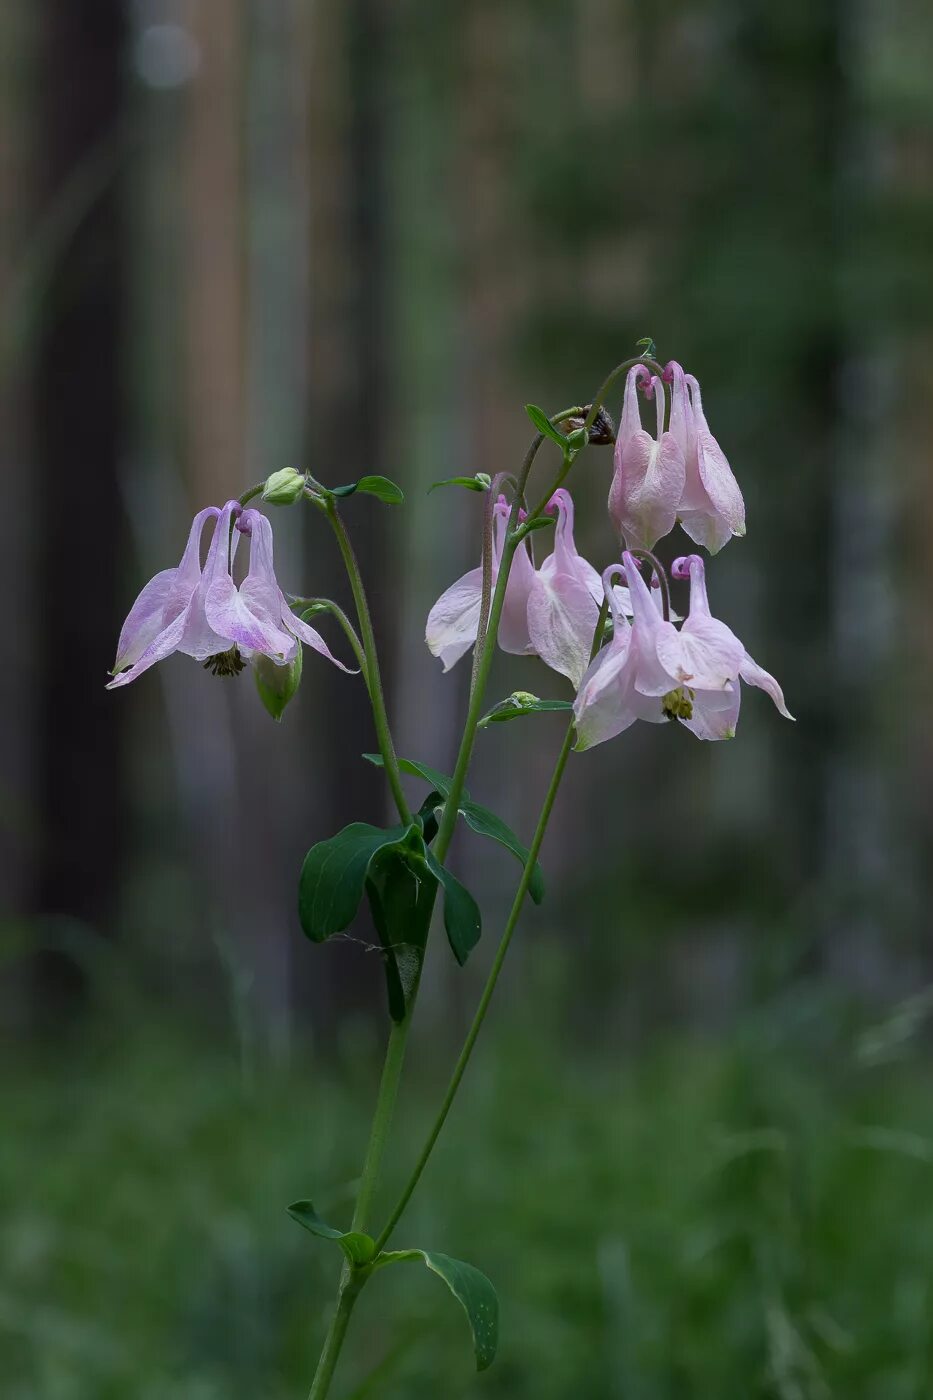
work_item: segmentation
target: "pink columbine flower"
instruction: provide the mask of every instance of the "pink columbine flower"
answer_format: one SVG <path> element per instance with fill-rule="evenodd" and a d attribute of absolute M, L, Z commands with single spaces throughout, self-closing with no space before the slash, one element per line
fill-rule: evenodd
<path fill-rule="evenodd" d="M 242 670 L 241 647 L 247 658 L 258 651 L 283 665 L 293 659 L 298 639 L 305 641 L 344 669 L 317 633 L 290 613 L 272 569 L 271 525 L 258 511 L 243 512 L 238 502 L 229 500 L 222 510 L 211 506 L 195 515 L 180 566 L 157 574 L 140 592 L 122 628 L 109 689 L 124 686 L 174 652 L 184 653 L 224 674 Z M 231 570 L 240 536 L 252 533 L 250 572 L 239 591 L 232 581 Z M 215 523 L 203 570 L 200 561 L 202 531 L 208 519 Z M 231 521 L 239 527 L 231 533 Z"/>
<path fill-rule="evenodd" d="M 781 687 L 774 677 L 757 664 L 730 630 L 711 616 L 706 586 L 704 561 L 698 555 L 693 555 L 673 561 L 672 577 L 690 579 L 690 606 L 688 615 L 678 636 L 679 648 L 675 648 L 666 638 L 658 652 L 681 688 L 674 697 L 666 697 L 669 712 L 701 739 L 716 740 L 734 737 L 740 709 L 740 680 L 765 691 L 783 717 L 794 720 L 785 703 Z M 729 671 L 728 685 L 719 685 L 719 679 L 724 671 Z"/>
<path fill-rule="evenodd" d="M 583 680 L 574 706 L 580 750 L 615 736 L 639 718 L 657 721 L 665 717 L 678 720 L 700 739 L 715 740 L 734 737 L 740 702 L 739 678 L 768 692 L 781 714 L 790 719 L 779 684 L 752 659 L 733 632 L 710 614 L 703 561 L 696 555 L 676 561 L 672 571 L 677 578 L 691 578 L 690 611 L 680 630 L 662 617 L 654 597 L 641 578 L 630 553 L 623 555 L 635 618 L 631 629 L 624 629 L 613 607 L 614 633 L 611 642 L 595 659 Z M 611 569 L 603 577 L 607 589 Z"/>
<path fill-rule="evenodd" d="M 685 460 L 685 480 L 677 511 L 682 527 L 693 540 L 713 553 L 718 552 L 731 536 L 744 536 L 746 531 L 744 499 L 725 455 L 710 431 L 703 410 L 699 384 L 692 375 L 686 375 L 679 363 L 672 361 L 665 368 L 665 379 L 671 383 L 671 406 L 670 429 Z"/>
<path fill-rule="evenodd" d="M 645 365 L 636 365 L 629 372 L 626 379 L 621 419 L 615 446 L 613 479 L 609 495 L 609 513 L 620 536 L 629 547 L 650 549 L 673 528 L 684 489 L 685 463 L 682 446 L 671 431 L 663 431 L 665 395 L 659 380 L 651 376 Z M 655 399 L 657 408 L 657 428 L 655 438 L 642 427 L 638 399 L 638 387 L 641 380 L 647 381 L 644 391 Z"/>
<path fill-rule="evenodd" d="M 612 584 L 613 576 L 618 573 L 618 565 L 610 566 L 602 575 L 602 584 L 609 604 L 613 625 L 612 638 L 590 664 L 582 679 L 574 705 L 574 714 L 577 733 L 576 750 L 585 750 L 616 736 L 639 719 L 660 724 L 666 717 L 658 694 L 670 688 L 668 678 L 658 663 L 654 645 L 655 624 L 664 625 L 657 602 L 645 584 L 631 555 L 627 553 L 624 558 L 635 622 L 630 625 L 619 606 L 618 591 Z"/>
<path fill-rule="evenodd" d="M 529 634 L 534 651 L 551 668 L 566 676 L 578 687 L 588 665 L 603 592 L 601 576 L 577 551 L 574 539 L 574 506 L 569 493 L 563 487 L 554 494 L 546 510 L 556 512 L 554 548 L 535 573 L 529 591 L 527 613 Z"/>
<path fill-rule="evenodd" d="M 426 625 L 425 639 L 430 651 L 442 660 L 444 672 L 448 671 L 475 643 L 478 629 L 482 594 L 482 566 L 470 571 L 449 587 L 431 608 Z M 528 631 L 527 609 L 529 593 L 535 572 L 527 544 L 523 542 L 515 553 L 510 571 L 498 632 L 498 643 L 503 650 L 516 654 L 528 654 L 534 650 Z M 492 567 L 492 582 L 494 588 L 502 555 L 511 507 L 503 495 L 494 503 Z"/>

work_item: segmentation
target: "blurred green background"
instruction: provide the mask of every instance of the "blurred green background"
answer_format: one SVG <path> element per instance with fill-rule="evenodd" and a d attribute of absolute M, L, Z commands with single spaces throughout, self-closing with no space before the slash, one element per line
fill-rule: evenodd
<path fill-rule="evenodd" d="M 930 1092 L 931 623 L 933 272 L 933 12 L 918 0 L 674 0 L 662 7 L 607 0 L 5 0 L 0 10 L 0 447 L 7 513 L 0 562 L 6 659 L 0 671 L 0 1377 L 10 1400 L 290 1400 L 307 1392 L 336 1279 L 337 1258 L 286 1218 L 285 1204 L 308 1195 L 337 1223 L 348 1221 L 387 1027 L 380 968 L 365 939 L 306 944 L 294 908 L 303 852 L 349 820 L 387 818 L 363 687 L 309 656 L 301 692 L 280 728 L 266 718 L 248 677 L 224 683 L 177 657 L 118 695 L 103 690 L 121 620 L 145 577 L 177 561 L 191 513 L 290 463 L 332 484 L 383 471 L 406 489 L 403 510 L 356 498 L 345 509 L 372 595 L 400 752 L 450 772 L 468 686 L 468 662 L 445 678 L 421 641 L 429 603 L 478 557 L 479 498 L 426 488 L 453 473 L 515 469 L 530 435 L 521 404 L 583 401 L 644 334 L 700 377 L 708 417 L 744 488 L 750 529 L 709 567 L 712 604 L 784 686 L 796 727 L 749 693 L 735 744 L 702 746 L 678 726 L 642 727 L 573 761 L 543 853 L 549 899 L 526 915 L 460 1099 L 397 1240 L 469 1258 L 497 1283 L 504 1334 L 496 1366 L 477 1378 L 462 1315 L 435 1279 L 415 1271 L 377 1278 L 355 1314 L 335 1397 L 532 1397 L 547 1400 L 927 1400 L 933 1392 L 933 1099 Z M 486 937 L 463 974 L 434 938 L 381 1203 L 404 1178 L 472 1011 L 510 895 L 515 866 L 464 834 L 452 852 L 457 874 L 483 894 Z M 528 838 L 560 737 L 558 718 L 483 730 L 469 787 Z M 295 511 L 275 514 L 279 578 L 289 591 L 347 598 L 331 538 Z M 616 550 L 604 511 L 611 454 L 590 450 L 574 485 L 580 548 L 601 568 Z M 565 694 L 533 661 L 501 658 L 491 699 L 521 688 Z"/>

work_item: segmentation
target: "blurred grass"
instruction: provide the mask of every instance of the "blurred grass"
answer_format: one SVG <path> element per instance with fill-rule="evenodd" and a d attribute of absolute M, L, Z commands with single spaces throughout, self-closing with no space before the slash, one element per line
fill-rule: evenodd
<path fill-rule="evenodd" d="M 811 994 L 759 1015 L 718 1042 L 663 1037 L 624 1064 L 533 1018 L 533 996 L 505 1031 L 502 1016 L 483 1044 L 412 1212 L 396 1238 L 468 1258 L 491 1275 L 502 1298 L 502 1345 L 495 1367 L 477 1378 L 463 1317 L 436 1280 L 412 1270 L 374 1280 L 357 1311 L 335 1397 L 588 1397 L 625 1400 L 919 1400 L 932 1394 L 933 1108 L 927 1064 L 902 1057 L 904 1014 L 878 1027 Z M 101 1020 L 93 1047 L 59 1059 L 8 1058 L 0 1071 L 3 1147 L 0 1157 L 0 1346 L 4 1397 L 14 1400 L 294 1399 L 306 1393 L 338 1268 L 336 1251 L 302 1233 L 284 1214 L 285 1204 L 307 1194 L 337 1223 L 346 1223 L 374 1086 L 373 1047 L 368 1037 L 346 1039 L 336 1064 L 300 1052 L 288 1070 L 243 1075 L 236 1052 L 167 1019 Z M 400 1175 L 430 1111 L 446 1065 L 427 1035 L 415 1045 L 392 1163 Z"/>

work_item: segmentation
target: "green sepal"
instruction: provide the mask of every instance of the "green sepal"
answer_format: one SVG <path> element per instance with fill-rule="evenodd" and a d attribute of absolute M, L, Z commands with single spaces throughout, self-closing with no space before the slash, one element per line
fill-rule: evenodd
<path fill-rule="evenodd" d="M 351 1266 L 362 1267 L 372 1262 L 375 1254 L 375 1243 L 372 1237 L 362 1232 L 353 1231 L 343 1232 L 329 1225 L 317 1214 L 311 1200 L 297 1201 L 287 1208 L 288 1215 L 315 1236 L 334 1242 L 340 1247 Z"/>
<path fill-rule="evenodd" d="M 551 422 L 547 414 L 538 406 L 531 404 L 525 404 L 525 411 L 537 431 L 542 435 L 550 439 L 560 447 L 562 451 L 566 450 L 567 442 L 566 436 Z"/>
<path fill-rule="evenodd" d="M 524 865 L 528 857 L 528 850 L 506 823 L 491 810 L 472 800 L 465 789 L 460 799 L 459 813 L 473 831 L 495 841 L 513 854 L 520 864 Z M 453 779 L 426 764 L 406 759 L 398 759 L 400 769 L 407 774 L 420 777 L 429 783 L 443 798 L 449 794 Z M 544 879 L 539 865 L 536 861 L 529 885 L 529 893 L 533 901 L 540 904 L 544 897 Z M 363 754 L 363 758 L 379 767 L 384 765 L 380 754 Z"/>
<path fill-rule="evenodd" d="M 372 495 L 387 504 L 401 504 L 404 500 L 404 494 L 398 486 L 388 478 L 378 475 L 369 475 L 361 478 L 357 481 L 341 487 L 330 488 L 330 495 L 340 498 L 349 496 L 356 493 L 360 493 Z"/>
<path fill-rule="evenodd" d="M 573 706 L 571 701 L 541 699 L 528 692 L 515 692 L 500 702 L 478 721 L 478 727 L 485 727 L 492 723 L 506 722 L 516 718 L 531 714 L 549 712 L 572 712 Z"/>
<path fill-rule="evenodd" d="M 423 1262 L 428 1269 L 440 1277 L 463 1308 L 471 1328 L 477 1371 L 487 1370 L 495 1358 L 498 1344 L 499 1308 L 496 1291 L 489 1279 L 472 1265 L 437 1252 L 415 1249 L 380 1253 L 374 1264 L 375 1271 L 393 1264 L 414 1261 Z"/>
<path fill-rule="evenodd" d="M 475 492 L 487 492 L 491 485 L 491 477 L 486 473 L 476 473 L 473 477 L 457 476 L 437 481 L 429 487 L 428 494 L 441 487 L 452 486 L 459 486 Z"/>

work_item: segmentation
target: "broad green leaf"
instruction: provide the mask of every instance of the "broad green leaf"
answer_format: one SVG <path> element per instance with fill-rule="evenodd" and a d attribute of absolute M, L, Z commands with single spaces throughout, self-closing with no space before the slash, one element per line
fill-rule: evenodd
<path fill-rule="evenodd" d="M 305 934 L 314 941 L 320 942 L 347 928 L 353 919 L 361 900 L 369 866 L 377 851 L 414 834 L 424 847 L 417 823 L 407 829 L 401 826 L 384 829 L 365 823 L 353 823 L 328 840 L 318 843 L 306 855 L 299 880 L 299 917 Z"/>
<path fill-rule="evenodd" d="M 472 830 L 497 842 L 513 854 L 523 866 L 528 858 L 528 850 L 505 822 L 489 809 L 472 800 L 465 789 L 459 807 L 459 812 Z M 431 784 L 444 798 L 449 793 L 452 779 L 427 765 L 416 761 L 401 758 L 397 761 L 402 772 L 420 777 Z M 536 863 L 529 886 L 529 892 L 534 902 L 540 904 L 544 897 L 544 882 L 540 866 Z M 364 753 L 363 757 L 377 766 L 383 766 L 381 755 Z"/>
<path fill-rule="evenodd" d="M 486 1370 L 492 1363 L 497 1352 L 499 1323 L 497 1294 L 490 1280 L 472 1265 L 437 1252 L 412 1249 L 379 1254 L 375 1264 L 377 1270 L 395 1263 L 422 1261 L 430 1271 L 440 1277 L 465 1311 L 472 1332 L 477 1371 Z"/>
<path fill-rule="evenodd" d="M 294 1203 L 287 1208 L 290 1216 L 311 1233 L 321 1238 L 337 1243 L 352 1266 L 360 1267 L 371 1262 L 375 1252 L 374 1240 L 367 1234 L 353 1231 L 343 1232 L 329 1225 L 318 1216 L 311 1201 L 305 1200 Z"/>
<path fill-rule="evenodd" d="M 369 475 L 361 478 L 354 483 L 330 489 L 330 494 L 341 498 L 346 497 L 358 492 L 373 495 L 385 503 L 398 504 L 404 502 L 404 494 L 396 484 L 384 476 L 374 475 Z"/>
<path fill-rule="evenodd" d="M 413 990 L 417 983 L 423 959 L 429 920 L 426 916 L 425 901 L 432 900 L 437 881 L 424 867 L 424 843 L 420 841 L 420 851 L 407 846 L 403 841 L 379 848 L 371 860 L 366 881 L 366 890 L 374 922 L 382 944 L 387 983 L 389 1011 L 393 1021 L 400 1022 L 405 1017 Z"/>
<path fill-rule="evenodd" d="M 572 712 L 573 703 L 565 700 L 551 700 L 541 699 L 528 692 L 513 692 L 513 694 L 498 703 L 479 721 L 479 727 L 485 727 L 492 723 L 504 722 L 529 714 L 548 712 Z"/>
<path fill-rule="evenodd" d="M 444 888 L 444 924 L 450 946 L 458 963 L 463 966 L 481 936 L 481 913 L 474 898 L 449 870 L 439 862 L 430 850 L 426 848 L 425 859 L 431 873 Z"/>
<path fill-rule="evenodd" d="M 566 439 L 564 434 L 552 423 L 545 412 L 537 406 L 532 404 L 525 404 L 526 413 L 538 432 L 553 441 L 564 450 L 566 446 Z"/>
<path fill-rule="evenodd" d="M 485 473 L 476 473 L 473 477 L 457 476 L 437 481 L 429 487 L 428 494 L 441 487 L 452 486 L 459 486 L 475 492 L 485 492 L 490 489 L 491 477 Z"/>

